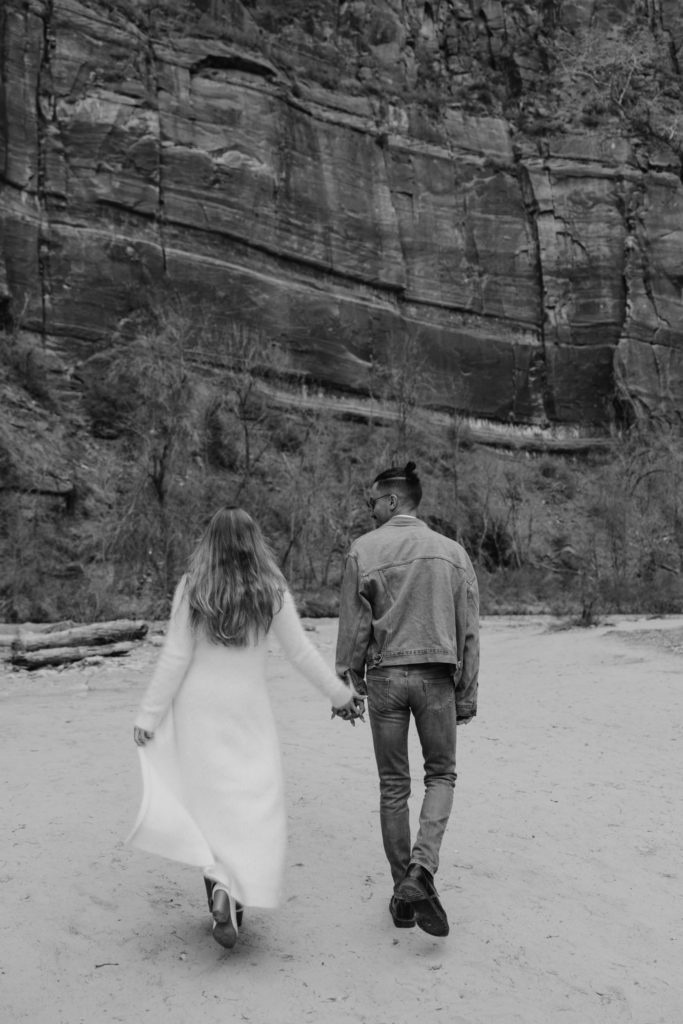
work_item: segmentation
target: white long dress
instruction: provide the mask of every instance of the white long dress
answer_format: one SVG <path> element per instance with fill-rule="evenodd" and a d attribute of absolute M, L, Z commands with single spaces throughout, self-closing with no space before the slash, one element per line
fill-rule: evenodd
<path fill-rule="evenodd" d="M 191 630 L 184 578 L 176 589 L 165 643 L 134 724 L 156 734 L 139 752 L 144 792 L 137 820 L 127 841 L 140 849 L 203 868 L 205 876 L 228 886 L 235 899 L 246 906 L 275 907 L 280 901 L 285 863 L 286 829 L 283 776 L 279 740 L 266 684 L 267 636 L 247 647 L 220 646 Z M 289 593 L 285 593 L 282 607 L 274 616 L 271 628 L 291 663 L 338 708 L 347 702 L 351 695 L 306 636 Z"/>

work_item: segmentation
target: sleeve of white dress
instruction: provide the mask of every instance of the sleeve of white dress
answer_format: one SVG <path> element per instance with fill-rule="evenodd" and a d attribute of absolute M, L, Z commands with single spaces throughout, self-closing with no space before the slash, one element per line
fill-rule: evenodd
<path fill-rule="evenodd" d="M 189 619 L 189 610 L 185 589 L 185 577 L 177 586 L 174 596 L 164 644 L 151 679 L 140 705 L 135 721 L 136 726 L 147 731 L 153 732 L 163 719 L 188 669 L 194 650 L 194 641 Z"/>
<path fill-rule="evenodd" d="M 334 672 L 308 638 L 301 623 L 291 594 L 287 591 L 284 595 L 282 607 L 273 618 L 272 629 L 288 659 L 316 688 L 327 696 L 334 707 L 340 707 L 347 703 L 352 695 L 350 689 Z"/>

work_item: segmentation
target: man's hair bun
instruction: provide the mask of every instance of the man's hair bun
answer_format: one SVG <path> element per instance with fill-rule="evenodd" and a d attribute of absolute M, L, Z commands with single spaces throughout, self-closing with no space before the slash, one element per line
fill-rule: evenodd
<path fill-rule="evenodd" d="M 416 471 L 416 465 L 414 461 L 408 461 L 403 468 L 399 466 L 393 466 L 377 475 L 373 483 L 377 484 L 391 486 L 395 480 L 416 508 L 422 498 L 422 490 L 419 478 Z"/>

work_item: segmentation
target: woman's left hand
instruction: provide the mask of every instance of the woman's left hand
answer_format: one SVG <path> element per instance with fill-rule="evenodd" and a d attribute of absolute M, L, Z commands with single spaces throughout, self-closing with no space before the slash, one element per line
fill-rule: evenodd
<path fill-rule="evenodd" d="M 142 729 L 136 726 L 134 729 L 134 741 L 137 746 L 144 746 L 148 741 L 153 739 L 154 735 L 154 732 Z"/>

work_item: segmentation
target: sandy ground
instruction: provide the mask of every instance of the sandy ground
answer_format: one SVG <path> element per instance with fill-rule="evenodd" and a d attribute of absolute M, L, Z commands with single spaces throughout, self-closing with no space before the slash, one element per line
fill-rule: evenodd
<path fill-rule="evenodd" d="M 0 857 L 0 1003 L 3 1021 L 51 1024 L 118 1022 L 301 1024 L 309 1022 L 496 1024 L 679 1024 L 683 1020 L 681 902 L 683 736 L 683 620 L 617 620 L 590 630 L 560 630 L 548 619 L 485 620 L 479 717 L 459 732 L 459 782 L 437 882 L 452 925 L 447 940 L 395 929 L 388 914 L 389 878 L 380 842 L 376 781 L 369 726 L 331 722 L 326 703 L 273 652 L 272 691 L 281 730 L 287 779 L 290 832 L 287 899 L 279 912 L 249 911 L 236 949 L 227 952 L 212 941 L 201 878 L 195 869 L 133 851 L 122 843 L 135 817 L 140 790 L 131 719 L 158 650 L 148 641 L 129 658 L 97 666 L 31 673 L 0 669 L 0 710 L 3 829 Z M 337 623 L 323 619 L 310 634 L 331 662 Z M 413 746 L 415 791 L 421 790 L 419 757 Z"/>

